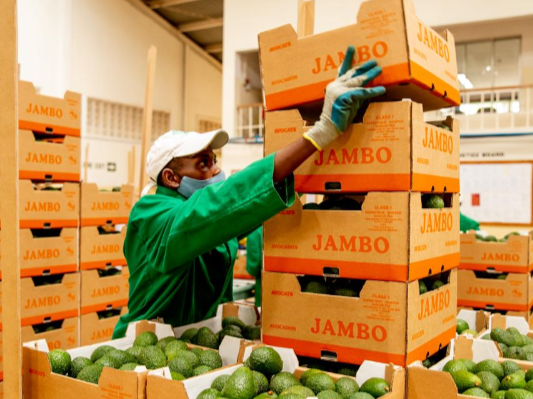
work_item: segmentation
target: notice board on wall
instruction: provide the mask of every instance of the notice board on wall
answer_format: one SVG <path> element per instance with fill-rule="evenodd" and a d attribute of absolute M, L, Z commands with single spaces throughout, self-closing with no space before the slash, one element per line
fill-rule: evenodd
<path fill-rule="evenodd" d="M 481 223 L 518 225 L 522 224 L 527 225 L 533 224 L 533 162 L 489 162 L 485 163 L 462 163 L 460 168 L 461 178 L 461 212 L 467 216 Z"/>

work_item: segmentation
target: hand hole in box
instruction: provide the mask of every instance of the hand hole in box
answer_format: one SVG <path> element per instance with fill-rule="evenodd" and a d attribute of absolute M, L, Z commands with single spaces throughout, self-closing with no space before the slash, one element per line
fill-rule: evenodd
<path fill-rule="evenodd" d="M 328 191 L 340 191 L 342 188 L 342 184 L 339 182 L 326 182 L 325 185 L 325 190 Z"/>
<path fill-rule="evenodd" d="M 340 273 L 339 268 L 333 267 L 324 267 L 323 269 L 323 273 L 324 277 L 339 277 L 340 275 Z"/>
<path fill-rule="evenodd" d="M 321 360 L 337 362 L 338 360 L 338 358 L 336 352 L 322 350 L 321 353 Z"/>

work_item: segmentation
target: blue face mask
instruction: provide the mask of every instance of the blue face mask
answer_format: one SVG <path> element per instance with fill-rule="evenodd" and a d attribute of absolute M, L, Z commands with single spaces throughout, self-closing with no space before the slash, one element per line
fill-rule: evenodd
<path fill-rule="evenodd" d="M 216 183 L 221 182 L 226 180 L 226 177 L 224 171 L 220 171 L 220 173 L 207 180 L 199 180 L 185 176 L 181 179 L 180 185 L 177 189 L 177 192 L 184 196 L 184 197 L 189 198 L 194 194 L 194 192 L 207 186 Z"/>

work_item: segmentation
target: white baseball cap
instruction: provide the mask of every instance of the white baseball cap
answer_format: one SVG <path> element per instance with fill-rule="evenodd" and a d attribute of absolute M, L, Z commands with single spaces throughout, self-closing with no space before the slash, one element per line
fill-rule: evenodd
<path fill-rule="evenodd" d="M 209 147 L 213 149 L 218 149 L 224 146 L 229 140 L 229 136 L 227 132 L 223 130 L 218 130 L 204 133 L 190 132 L 186 132 L 175 130 L 171 130 L 156 139 L 148 153 L 146 161 L 146 170 L 149 178 L 156 184 L 157 180 L 159 174 L 170 161 L 175 158 L 188 156 L 196 154 L 204 150 Z"/>

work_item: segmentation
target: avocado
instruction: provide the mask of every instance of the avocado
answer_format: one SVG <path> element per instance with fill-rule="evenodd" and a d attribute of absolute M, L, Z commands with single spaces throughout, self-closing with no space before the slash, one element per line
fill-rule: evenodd
<path fill-rule="evenodd" d="M 144 347 L 139 356 L 138 360 L 140 364 L 144 365 L 148 369 L 155 369 L 160 368 L 165 366 L 167 362 L 167 359 L 163 351 L 159 348 L 155 346 L 148 346 Z"/>
<path fill-rule="evenodd" d="M 520 374 L 515 373 L 505 376 L 501 381 L 501 390 L 518 389 L 516 388 L 522 389 L 526 387 L 526 383 L 525 378 Z"/>
<path fill-rule="evenodd" d="M 335 390 L 335 382 L 332 377 L 325 373 L 317 373 L 308 377 L 306 383 L 306 387 L 310 388 L 315 394 L 317 394 L 322 391 L 327 390 Z"/>
<path fill-rule="evenodd" d="M 468 330 L 464 330 L 461 334 L 462 335 L 468 335 L 466 334 L 471 335 L 475 338 L 477 336 L 478 332 L 470 329 L 466 329 Z"/>
<path fill-rule="evenodd" d="M 505 399 L 533 399 L 533 393 L 530 392 L 524 389 L 512 389 L 508 390 L 505 396 Z"/>
<path fill-rule="evenodd" d="M 522 351 L 527 354 L 528 353 L 533 353 L 533 346 L 532 344 L 528 344 L 522 347 Z"/>
<path fill-rule="evenodd" d="M 258 326 L 248 325 L 243 328 L 242 333 L 243 337 L 248 340 L 261 340 L 261 328 Z"/>
<path fill-rule="evenodd" d="M 505 376 L 512 374 L 522 369 L 520 367 L 516 362 L 510 360 L 506 360 L 501 363 L 504 373 Z"/>
<path fill-rule="evenodd" d="M 368 393 L 377 398 L 386 394 L 390 391 L 390 386 L 388 382 L 382 378 L 373 377 L 364 382 L 360 388 L 360 391 Z"/>
<path fill-rule="evenodd" d="M 230 324 L 223 328 L 223 330 L 231 330 L 242 335 L 242 329 L 236 325 Z"/>
<path fill-rule="evenodd" d="M 155 346 L 159 348 L 164 351 L 165 351 L 166 345 L 170 343 L 176 341 L 176 338 L 171 336 L 160 339 Z"/>
<path fill-rule="evenodd" d="M 505 399 L 505 394 L 506 396 L 507 391 L 499 390 L 501 391 L 494 392 L 491 396 L 492 399 Z"/>
<path fill-rule="evenodd" d="M 306 286 L 304 290 L 304 292 L 308 293 L 321 294 L 329 294 L 329 288 L 325 283 L 318 281 L 310 281 Z"/>
<path fill-rule="evenodd" d="M 231 376 L 227 382 L 222 392 L 222 396 L 231 399 L 252 399 L 255 395 L 255 388 L 253 375 L 251 370 L 247 367 L 243 366 L 235 371 Z"/>
<path fill-rule="evenodd" d="M 181 351 L 176 355 L 179 357 L 183 357 L 187 359 L 191 365 L 193 369 L 199 366 L 200 364 L 198 356 L 196 356 L 193 352 L 189 351 Z"/>
<path fill-rule="evenodd" d="M 490 242 L 496 242 L 498 241 L 496 237 L 492 235 L 490 235 L 485 237 L 485 241 Z"/>
<path fill-rule="evenodd" d="M 252 373 L 254 381 L 254 385 L 256 390 L 255 393 L 256 396 L 269 390 L 269 382 L 265 375 L 261 373 L 254 370 Z"/>
<path fill-rule="evenodd" d="M 196 376 L 204 374 L 213 370 L 214 369 L 210 367 L 205 365 L 201 365 L 193 369 L 193 376 Z"/>
<path fill-rule="evenodd" d="M 98 384 L 99 379 L 104 367 L 100 364 L 95 364 L 87 366 L 78 373 L 77 378 L 77 379 L 94 384 Z"/>
<path fill-rule="evenodd" d="M 242 334 L 234 329 L 228 328 L 222 330 L 217 334 L 219 335 L 215 335 L 217 341 L 221 343 L 225 336 L 230 336 L 242 339 L 243 338 L 244 338 Z"/>
<path fill-rule="evenodd" d="M 125 351 L 117 349 L 113 349 L 115 350 L 110 351 L 105 355 L 116 359 L 123 365 L 127 363 L 137 363 L 137 359 L 134 356 L 130 354 Z"/>
<path fill-rule="evenodd" d="M 126 352 L 127 353 L 133 356 L 137 359 L 140 354 L 141 350 L 142 352 L 142 347 L 131 347 L 125 350 Z"/>
<path fill-rule="evenodd" d="M 309 397 L 313 397 L 315 396 L 314 392 L 310 389 L 301 385 L 295 385 L 291 387 L 282 392 L 281 395 L 283 395 L 287 393 L 293 393 L 304 396 L 305 398 Z"/>
<path fill-rule="evenodd" d="M 489 394 L 483 390 L 479 388 L 470 388 L 462 393 L 462 395 L 469 396 L 479 397 L 484 398 L 490 398 Z"/>
<path fill-rule="evenodd" d="M 66 375 L 69 373 L 71 366 L 71 358 L 69 354 L 65 351 L 60 349 L 55 349 L 50 351 L 48 355 L 51 364 L 52 372 L 59 374 Z"/>
<path fill-rule="evenodd" d="M 167 357 L 168 361 L 175 357 L 180 353 L 183 351 L 188 351 L 188 348 L 186 343 L 182 341 L 178 340 L 168 343 L 165 347 L 164 352 Z"/>
<path fill-rule="evenodd" d="M 170 370 L 181 374 L 186 378 L 193 376 L 193 368 L 190 363 L 186 358 L 182 357 L 176 357 L 174 358 L 168 362 L 168 366 Z"/>
<path fill-rule="evenodd" d="M 436 290 L 440 288 L 446 284 L 440 280 L 435 280 L 432 284 L 432 290 Z"/>
<path fill-rule="evenodd" d="M 325 373 L 321 370 L 315 369 L 307 369 L 300 377 L 300 383 L 305 386 L 306 386 L 306 382 L 308 378 L 312 375 L 320 373 Z"/>
<path fill-rule="evenodd" d="M 491 339 L 499 343 L 503 343 L 503 336 L 508 333 L 504 330 L 499 328 L 495 328 L 490 332 Z"/>
<path fill-rule="evenodd" d="M 500 384 L 500 380 L 492 373 L 488 371 L 481 371 L 476 374 L 480 379 L 482 383 L 478 386 L 486 392 L 490 394 L 499 390 Z"/>
<path fill-rule="evenodd" d="M 427 195 L 425 199 L 425 206 L 426 208 L 437 209 L 441 209 L 445 206 L 443 198 L 438 195 L 434 194 L 430 195 Z"/>
<path fill-rule="evenodd" d="M 359 391 L 359 386 L 355 380 L 355 379 L 347 377 L 342 377 L 335 382 L 336 388 L 336 392 L 341 395 L 342 398 L 346 399 L 350 394 L 355 393 Z"/>
<path fill-rule="evenodd" d="M 448 361 L 444 366 L 442 371 L 451 373 L 453 372 L 462 370 L 467 371 L 467 368 L 465 364 L 460 360 L 453 359 L 453 360 Z"/>
<path fill-rule="evenodd" d="M 115 349 L 114 347 L 107 345 L 102 345 L 94 350 L 90 357 L 90 360 L 94 363 L 109 352 Z"/>
<path fill-rule="evenodd" d="M 533 392 L 533 381 L 531 380 L 529 380 L 526 384 L 526 385 L 525 389 L 531 392 Z M 533 369 L 529 369 L 532 370 L 533 370 Z M 526 377 L 527 379 L 527 376 Z"/>
<path fill-rule="evenodd" d="M 197 399 L 214 399 L 222 395 L 220 394 L 222 393 L 214 389 L 210 388 L 202 391 L 197 397 Z"/>
<path fill-rule="evenodd" d="M 249 358 L 249 363 L 251 369 L 267 375 L 267 376 L 276 374 L 280 372 L 283 368 L 283 364 L 282 360 L 280 356 L 273 348 L 267 347 L 259 347 L 252 351 Z"/>
<path fill-rule="evenodd" d="M 347 367 L 343 367 L 337 370 L 337 374 L 351 376 L 355 377 L 356 375 L 357 370 L 354 368 Z"/>
<path fill-rule="evenodd" d="M 498 380 L 501 380 L 504 376 L 504 370 L 502 366 L 496 361 L 492 359 L 487 359 L 477 363 L 473 371 L 476 374 L 482 371 L 486 371 L 490 372 L 496 376 Z"/>
<path fill-rule="evenodd" d="M 221 375 L 217 377 L 216 377 L 212 383 L 210 387 L 219 391 L 222 391 L 227 381 L 229 380 L 230 376 L 231 375 Z"/>
<path fill-rule="evenodd" d="M 126 363 L 122 365 L 119 369 L 119 370 L 126 371 L 131 371 L 135 370 L 135 368 L 139 365 L 135 362 L 130 362 L 132 363 Z"/>
<path fill-rule="evenodd" d="M 423 361 L 422 362 L 423 367 L 428 368 L 432 367 L 434 364 L 432 360 L 428 358 Z"/>
<path fill-rule="evenodd" d="M 197 347 L 190 349 L 190 352 L 197 356 L 199 360 L 200 355 L 205 351 L 201 348 Z M 205 350 L 209 350 L 211 349 L 207 349 Z"/>
<path fill-rule="evenodd" d="M 347 398 L 350 399 L 373 399 L 375 398 L 371 395 L 367 393 L 363 392 L 357 392 L 359 393 L 352 394 Z"/>
<path fill-rule="evenodd" d="M 524 360 L 525 354 L 521 348 L 517 346 L 513 346 L 508 348 L 507 352 L 505 357 L 512 359 L 520 360 Z"/>
<path fill-rule="evenodd" d="M 303 395 L 290 392 L 287 393 L 278 395 L 278 399 L 305 399 L 305 397 Z"/>
<path fill-rule="evenodd" d="M 507 239 L 511 236 L 520 236 L 520 233 L 516 232 L 512 232 L 504 236 L 505 239 Z"/>
<path fill-rule="evenodd" d="M 424 281 L 423 280 L 419 280 L 419 294 L 421 295 L 427 293 L 428 290 L 426 285 Z"/>
<path fill-rule="evenodd" d="M 316 203 L 307 203 L 303 205 L 303 209 L 309 209 L 316 210 L 321 209 L 320 205 Z"/>
<path fill-rule="evenodd" d="M 457 318 L 456 326 L 456 330 L 457 334 L 460 334 L 465 330 L 469 329 L 469 327 L 468 323 L 464 320 Z"/>
<path fill-rule="evenodd" d="M 317 396 L 318 399 L 343 399 L 341 398 L 343 397 L 333 390 L 324 390 L 326 391 L 319 392 Z"/>
<path fill-rule="evenodd" d="M 279 395 L 285 390 L 293 386 L 297 385 L 301 385 L 299 381 L 292 373 L 286 372 L 281 372 L 275 375 L 274 375 L 270 382 L 270 390 L 274 391 L 275 393 Z"/>
<path fill-rule="evenodd" d="M 245 325 L 245 323 L 237 317 L 229 316 L 230 317 L 225 317 L 222 321 L 222 328 L 224 329 L 229 326 L 233 325 L 239 327 L 240 330 L 244 329 Z"/>
<path fill-rule="evenodd" d="M 508 274 L 504 273 L 497 276 L 498 281 L 499 280 L 505 280 L 507 278 Z"/>
<path fill-rule="evenodd" d="M 200 354 L 199 359 L 199 364 L 204 366 L 208 366 L 212 369 L 216 369 L 222 367 L 223 364 L 220 356 L 217 352 L 210 350 L 205 350 Z"/>
<path fill-rule="evenodd" d="M 481 385 L 481 379 L 476 375 L 465 370 L 455 371 L 450 373 L 459 391 L 461 392 L 471 388 L 478 387 Z"/>
<path fill-rule="evenodd" d="M 99 364 L 105 367 L 111 367 L 109 368 L 119 369 L 122 365 L 122 363 L 117 359 L 108 355 L 105 355 L 96 361 L 95 364 Z"/>
<path fill-rule="evenodd" d="M 196 328 L 189 328 L 181 335 L 180 340 L 188 340 L 192 342 L 192 340 L 196 335 L 198 333 L 198 329 Z"/>
<path fill-rule="evenodd" d="M 526 381 L 528 382 L 533 379 L 533 369 L 528 369 L 530 370 L 527 370 L 525 377 Z M 533 390 L 532 391 L 533 393 Z"/>
<path fill-rule="evenodd" d="M 210 348 L 217 349 L 218 349 L 219 343 L 217 338 L 215 334 L 207 327 L 203 327 L 199 329 L 197 334 L 195 338 L 196 338 L 197 345 Z"/>
<path fill-rule="evenodd" d="M 264 393 L 263 393 L 253 398 L 254 399 L 274 399 L 278 398 L 278 396 L 275 392 L 271 391 L 269 391 Z"/>
<path fill-rule="evenodd" d="M 147 331 L 142 333 L 134 340 L 133 346 L 147 347 L 156 345 L 158 341 L 156 334 L 150 331 Z"/>
<path fill-rule="evenodd" d="M 88 366 L 94 364 L 88 358 L 79 356 L 73 359 L 71 363 L 71 367 L 69 375 L 74 378 L 76 378 L 80 371 L 84 368 Z"/>
<path fill-rule="evenodd" d="M 335 288 L 333 292 L 333 295 L 338 296 L 352 297 L 356 297 L 358 296 L 358 292 L 351 288 L 343 287 L 337 287 L 339 288 Z"/>
<path fill-rule="evenodd" d="M 461 360 L 466 367 L 467 371 L 472 372 L 474 372 L 475 366 L 476 368 L 476 363 L 469 359 L 461 359 Z"/>
<path fill-rule="evenodd" d="M 186 379 L 183 375 L 179 373 L 174 371 L 170 371 L 171 377 L 171 379 L 177 381 L 181 381 L 185 379 Z"/>

